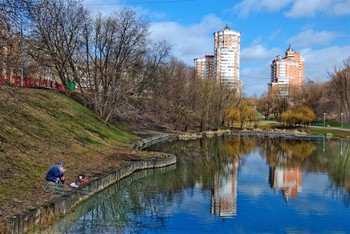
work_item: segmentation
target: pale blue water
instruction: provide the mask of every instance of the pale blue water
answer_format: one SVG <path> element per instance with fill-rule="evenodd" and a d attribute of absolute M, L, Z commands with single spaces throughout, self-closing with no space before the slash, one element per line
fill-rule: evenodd
<path fill-rule="evenodd" d="M 165 144 L 153 148 L 171 152 L 178 156 L 178 165 L 156 170 L 141 171 L 110 187 L 82 205 L 44 232 L 65 233 L 350 233 L 350 178 L 349 141 L 307 139 L 302 141 L 247 137 L 226 139 L 216 139 Z"/>

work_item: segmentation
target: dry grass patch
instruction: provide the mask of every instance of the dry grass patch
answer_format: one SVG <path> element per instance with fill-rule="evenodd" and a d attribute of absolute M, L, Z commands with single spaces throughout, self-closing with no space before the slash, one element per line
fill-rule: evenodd
<path fill-rule="evenodd" d="M 27 208 L 39 205 L 48 200 L 53 198 L 53 194 L 45 193 L 42 188 L 45 182 L 45 174 L 49 167 L 59 160 L 64 160 L 66 164 L 67 183 L 73 182 L 78 173 L 84 173 L 91 178 L 108 172 L 123 165 L 130 160 L 137 160 L 160 156 L 145 152 L 136 152 L 131 150 L 131 144 L 138 138 L 122 130 L 115 125 L 104 125 L 93 112 L 65 95 L 51 90 L 17 89 L 4 86 L 0 86 L 0 184 L 0 220 L 6 218 Z"/>

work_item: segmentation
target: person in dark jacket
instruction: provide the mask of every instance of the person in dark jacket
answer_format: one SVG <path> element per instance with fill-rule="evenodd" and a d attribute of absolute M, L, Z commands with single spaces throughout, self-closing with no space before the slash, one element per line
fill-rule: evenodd
<path fill-rule="evenodd" d="M 49 169 L 46 176 L 46 180 L 49 181 L 54 182 L 57 184 L 61 182 L 63 184 L 65 180 L 64 171 L 65 171 L 64 167 L 64 163 L 61 159 L 60 161 Z"/>

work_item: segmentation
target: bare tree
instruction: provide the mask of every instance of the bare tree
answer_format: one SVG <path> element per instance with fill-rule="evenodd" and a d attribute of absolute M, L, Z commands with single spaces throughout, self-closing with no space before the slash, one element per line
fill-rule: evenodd
<path fill-rule="evenodd" d="M 273 113 L 275 118 L 278 120 L 280 120 L 281 114 L 287 110 L 290 106 L 290 101 L 288 96 L 282 96 L 274 95 L 272 96 L 273 98 L 272 113 Z"/>
<path fill-rule="evenodd" d="M 156 88 L 159 84 L 162 74 L 159 72 L 165 67 L 169 57 L 170 56 L 171 46 L 167 41 L 158 41 L 156 42 L 149 42 L 143 57 L 137 58 L 135 59 L 139 60 L 135 62 L 131 72 L 131 77 L 133 84 L 133 88 L 132 93 L 137 96 L 148 95 L 148 93 Z"/>
<path fill-rule="evenodd" d="M 27 28 L 29 21 L 28 16 L 29 10 L 33 4 L 33 0 L 19 0 L 15 1 L 7 0 L 0 0 L 0 54 L 1 58 L 0 65 L 1 74 L 3 78 L 7 77 L 18 76 L 20 75 L 22 79 L 22 86 L 23 84 L 24 69 L 25 55 L 25 28 Z"/>
<path fill-rule="evenodd" d="M 200 131 L 202 131 L 209 130 L 211 125 L 211 117 L 210 112 L 212 109 L 212 101 L 214 97 L 215 90 L 218 84 L 218 82 L 214 80 L 210 80 L 208 79 L 206 80 L 198 80 L 198 83 L 202 84 L 199 86 L 200 92 L 199 91 L 200 98 L 199 96 L 200 102 L 199 100 L 200 112 Z"/>
<path fill-rule="evenodd" d="M 84 23 L 89 14 L 87 10 L 83 7 L 79 1 L 73 0 L 41 0 L 34 5 L 30 12 L 30 16 L 33 23 L 31 34 L 32 43 L 30 53 L 34 60 L 43 65 L 51 69 L 65 86 L 69 82 L 75 82 L 80 84 L 81 78 L 80 72 L 78 66 L 79 57 L 78 56 L 83 44 L 82 37 Z"/>
<path fill-rule="evenodd" d="M 340 112 L 345 114 L 344 115 L 345 119 L 349 124 L 350 122 L 350 57 L 346 59 L 345 59 L 343 63 L 343 67 L 335 68 L 333 73 L 329 73 L 330 79 L 331 77 L 330 83 L 334 93 L 336 96 L 340 104 Z"/>
<path fill-rule="evenodd" d="M 263 93 L 259 99 L 257 103 L 257 110 L 264 115 L 266 120 L 267 120 L 272 112 L 273 102 L 273 95 L 275 95 L 271 92 L 267 92 L 269 93 Z"/>
<path fill-rule="evenodd" d="M 337 98 L 333 96 L 335 94 L 331 89 L 330 84 L 329 82 L 321 83 L 316 82 L 312 81 L 308 81 L 310 82 L 306 82 L 303 90 L 303 94 L 300 96 L 304 99 L 302 105 L 305 105 L 311 108 L 319 119 L 323 119 L 324 112 L 325 113 L 333 113 L 337 110 L 338 106 L 338 103 L 333 101 Z"/>
<path fill-rule="evenodd" d="M 173 75 L 174 75 L 172 83 L 170 84 L 171 90 L 170 89 L 171 111 L 172 115 L 170 117 L 170 121 L 174 123 L 176 129 L 180 129 L 186 131 L 189 126 L 189 120 L 192 113 L 194 113 L 195 109 L 194 102 L 195 104 L 196 92 L 192 88 L 192 75 L 191 71 L 188 66 L 187 66 L 182 62 L 178 61 L 173 65 L 176 65 Z"/>
<path fill-rule="evenodd" d="M 148 22 L 137 16 L 133 10 L 127 9 L 123 9 L 107 17 L 99 15 L 93 20 L 92 27 L 89 20 L 85 23 L 84 36 L 84 51 L 82 55 L 83 60 L 82 64 L 84 77 L 84 82 L 83 86 L 91 90 L 93 95 L 92 100 L 93 105 L 96 112 L 106 124 L 117 115 L 123 115 L 130 106 L 129 100 L 139 82 L 133 83 L 132 75 L 138 74 L 137 65 L 146 52 L 146 44 L 148 36 Z"/>

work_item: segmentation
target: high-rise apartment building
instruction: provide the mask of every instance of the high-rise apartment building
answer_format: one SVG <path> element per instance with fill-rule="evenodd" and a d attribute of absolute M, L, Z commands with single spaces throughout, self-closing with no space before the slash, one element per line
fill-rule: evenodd
<path fill-rule="evenodd" d="M 215 70 L 215 75 L 218 80 L 223 84 L 233 88 L 235 90 L 240 94 L 242 93 L 242 83 L 240 80 L 240 44 L 240 33 L 236 31 L 232 30 L 227 26 L 222 30 L 214 33 L 214 52 L 216 69 Z"/>
<path fill-rule="evenodd" d="M 237 94 L 242 95 L 242 83 L 239 78 L 240 64 L 240 33 L 232 30 L 227 26 L 222 30 L 214 33 L 214 55 L 207 55 L 202 58 L 198 58 L 194 59 L 195 71 L 196 77 L 204 79 L 210 78 L 215 79 L 220 81 L 220 83 L 229 87 L 236 91 Z"/>
<path fill-rule="evenodd" d="M 214 68 L 215 70 L 214 56 L 212 55 L 206 55 L 206 56 L 202 58 L 198 58 L 194 59 L 195 67 L 195 72 L 196 78 L 203 79 L 214 79 Z"/>
<path fill-rule="evenodd" d="M 271 67 L 271 83 L 269 83 L 269 91 L 276 90 L 280 96 L 284 96 L 288 95 L 290 88 L 299 88 L 303 86 L 304 82 L 304 59 L 301 57 L 300 52 L 294 52 L 290 44 L 283 59 L 279 54 L 272 62 Z"/>

